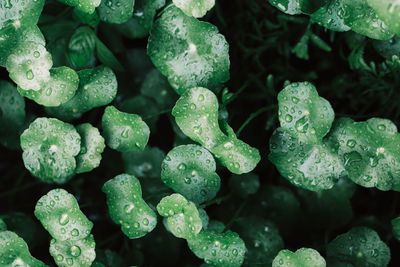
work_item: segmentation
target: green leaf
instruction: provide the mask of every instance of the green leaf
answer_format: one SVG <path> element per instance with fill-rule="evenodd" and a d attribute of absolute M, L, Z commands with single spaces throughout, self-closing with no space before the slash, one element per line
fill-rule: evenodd
<path fill-rule="evenodd" d="M 157 104 L 161 109 L 166 109 L 172 107 L 176 102 L 177 97 L 175 93 L 169 84 L 167 79 L 156 69 L 151 69 L 147 74 L 141 86 L 140 90 L 142 95 L 152 98 Z"/>
<path fill-rule="evenodd" d="M 157 221 L 157 217 L 155 213 L 142 198 L 142 192 L 139 180 L 134 176 L 126 174 L 121 174 L 103 184 L 102 191 L 107 195 L 107 205 L 109 209 L 109 213 L 111 218 L 116 224 L 120 224 L 123 233 L 131 239 L 139 238 L 149 233 L 156 227 Z"/>
<path fill-rule="evenodd" d="M 32 247 L 38 243 L 39 231 L 37 223 L 33 219 L 30 215 L 20 212 L 7 212 L 0 215 L 0 221 L 3 221 L 5 224 L 7 229 L 14 232 L 24 240 L 28 245 Z"/>
<path fill-rule="evenodd" d="M 292 15 L 301 14 L 302 12 L 300 8 L 300 0 L 268 0 L 270 4 L 277 8 L 281 11 L 287 14 Z"/>
<path fill-rule="evenodd" d="M 77 73 L 73 69 L 66 67 L 59 67 L 50 69 L 50 80 L 46 83 L 38 90 L 25 90 L 18 86 L 18 91 L 21 95 L 33 100 L 37 103 L 44 106 L 52 107 L 59 106 L 64 103 L 70 100 L 75 94 L 78 88 L 79 82 L 79 78 Z"/>
<path fill-rule="evenodd" d="M 135 0 L 101 0 L 101 4 L 97 9 L 98 15 L 99 13 L 100 20 L 109 23 L 120 24 L 125 22 L 129 20 L 132 16 L 135 3 Z"/>
<path fill-rule="evenodd" d="M 120 110 L 127 113 L 133 113 L 137 114 L 142 117 L 151 130 L 151 131 L 155 131 L 157 125 L 159 109 L 157 105 L 153 99 L 142 95 L 140 95 L 130 98 L 126 98 L 119 106 Z"/>
<path fill-rule="evenodd" d="M 354 227 L 348 232 L 338 236 L 328 244 L 327 251 L 328 263 L 332 263 L 337 262 L 343 264 L 350 264 L 353 266 L 372 266 L 381 267 L 388 265 L 390 258 L 390 248 L 383 242 L 382 242 L 377 233 L 372 229 L 365 227 Z"/>
<path fill-rule="evenodd" d="M 392 230 L 393 235 L 399 242 L 400 240 L 400 217 L 396 217 L 395 219 L 391 220 Z"/>
<path fill-rule="evenodd" d="M 379 54 L 387 59 L 392 60 L 393 56 L 397 56 L 399 59 L 400 55 L 400 38 L 396 35 L 391 39 L 382 41 L 378 40 L 374 41 L 373 44 L 374 47 Z"/>
<path fill-rule="evenodd" d="M 69 41 L 68 48 L 68 57 L 72 67 L 75 69 L 81 68 L 87 65 L 91 58 L 93 57 L 95 48 L 96 40 L 97 37 L 91 28 L 86 26 L 82 26 L 75 30 Z"/>
<path fill-rule="evenodd" d="M 53 238 L 59 241 L 66 241 L 64 240 L 76 241 L 81 240 L 89 236 L 93 225 L 82 212 L 77 201 L 74 196 L 63 189 L 59 188 L 50 191 L 39 199 L 35 207 L 34 213 L 37 219 L 41 222 L 43 226 L 50 234 Z"/>
<path fill-rule="evenodd" d="M 336 149 L 326 142 L 322 142 L 315 144 L 311 144 L 304 143 L 291 136 L 290 133 L 282 128 L 278 128 L 274 132 L 270 140 L 270 153 L 268 156 L 269 160 L 276 166 L 281 175 L 297 186 L 306 189 L 314 191 L 319 191 L 332 188 L 337 180 L 346 174 L 341 160 L 338 156 Z"/>
<path fill-rule="evenodd" d="M 132 151 L 143 150 L 147 144 L 149 137 L 150 132 L 149 128 L 139 115 L 122 112 L 118 110 L 113 106 L 108 106 L 105 110 L 102 118 L 102 122 L 103 134 L 105 138 L 107 145 L 111 148 L 121 152 L 127 152 Z"/>
<path fill-rule="evenodd" d="M 237 267 L 241 266 L 244 260 L 244 257 L 246 250 L 245 244 L 238 234 L 229 230 L 223 233 L 211 230 L 203 230 L 196 236 L 188 240 L 188 245 L 191 251 L 199 258 L 203 259 L 206 264 L 213 266 L 224 266 Z"/>
<path fill-rule="evenodd" d="M 172 111 L 172 114 L 175 118 L 177 124 L 184 134 L 193 140 L 199 143 L 213 153 L 218 160 L 232 172 L 238 174 L 250 172 L 254 169 L 260 160 L 260 156 L 258 150 L 249 146 L 249 145 L 236 138 L 232 130 L 225 124 L 223 128 L 229 128 L 230 135 L 226 135 L 219 126 L 218 117 L 218 101 L 214 93 L 205 88 L 197 87 L 186 91 L 177 102 Z"/>
<path fill-rule="evenodd" d="M 272 267 L 287 267 L 291 266 L 314 267 L 325 267 L 326 265 L 325 259 L 315 250 L 310 248 L 301 248 L 294 252 L 287 250 L 281 250 L 275 258 L 272 263 Z"/>
<path fill-rule="evenodd" d="M 77 21 L 90 26 L 95 29 L 98 25 L 100 21 L 100 19 L 97 12 L 94 12 L 91 14 L 86 13 L 78 9 L 74 9 L 73 12 L 73 18 Z"/>
<path fill-rule="evenodd" d="M 298 139 L 302 142 L 311 144 L 320 141 L 330 130 L 334 117 L 334 112 L 331 106 L 327 100 L 319 96 L 315 87 L 310 82 L 303 82 L 299 83 L 295 82 L 287 86 L 278 94 L 279 112 L 279 120 L 282 128 L 288 131 L 291 136 Z"/>
<path fill-rule="evenodd" d="M 384 40 L 390 39 L 393 35 L 393 34 L 385 23 L 378 17 L 373 8 L 368 5 L 367 0 L 340 0 L 344 11 L 343 18 L 344 16 L 344 23 L 357 33 L 367 36 L 373 39 Z"/>
<path fill-rule="evenodd" d="M 320 8 L 315 12 L 310 15 L 311 20 L 324 27 L 333 31 L 337 31 L 341 32 L 350 30 L 350 27 L 345 24 L 343 15 L 345 11 L 344 10 L 341 4 L 341 0 L 330 0 L 326 5 Z"/>
<path fill-rule="evenodd" d="M 3 219 L 0 218 L 0 232 L 6 231 L 7 230 L 7 226 Z"/>
<path fill-rule="evenodd" d="M 105 66 L 99 66 L 92 69 L 87 69 L 78 71 L 79 79 L 79 87 L 72 99 L 58 107 L 51 108 L 47 108 L 46 111 L 53 116 L 54 116 L 63 120 L 70 120 L 78 118 L 84 113 L 94 108 L 106 105 L 113 101 L 117 92 L 117 82 L 116 77 L 112 70 Z"/>
<path fill-rule="evenodd" d="M 56 263 L 60 267 L 90 267 L 96 256 L 95 249 L 95 242 L 93 237 L 90 233 L 86 238 L 78 240 L 60 240 L 52 239 L 50 245 L 49 251 Z"/>
<path fill-rule="evenodd" d="M 104 138 L 100 134 L 99 130 L 91 125 L 90 123 L 84 123 L 75 127 L 77 131 L 81 137 L 81 148 L 79 153 L 76 157 L 77 165 L 75 172 L 78 173 L 89 172 L 100 165 L 100 162 L 102 158 L 101 155 L 105 147 Z"/>
<path fill-rule="evenodd" d="M 198 145 L 181 145 L 171 150 L 165 158 L 162 164 L 161 178 L 165 184 L 176 192 L 182 195 L 187 199 L 197 204 L 199 204 L 214 198 L 220 189 L 220 178 L 216 172 L 216 166 L 215 161 L 210 152 Z"/>
<path fill-rule="evenodd" d="M 23 151 L 23 159 L 25 167 L 30 171 L 32 175 L 47 183 L 56 183 L 60 184 L 65 182 L 74 175 L 76 166 L 75 156 L 79 154 L 81 139 L 73 125 L 51 118 L 38 118 L 30 124 L 29 128 L 24 131 L 21 136 L 21 147 Z"/>
<path fill-rule="evenodd" d="M 42 267 L 47 266 L 42 262 L 33 257 L 30 253 L 27 245 L 25 241 L 13 232 L 9 231 L 0 231 L 0 262 L 1 266 L 7 267 L 18 266 L 23 266 Z"/>
<path fill-rule="evenodd" d="M 7 127 L 0 127 L 0 143 L 6 147 L 12 149 L 20 149 L 20 143 L 19 136 L 24 124 L 26 115 L 25 112 L 25 102 L 24 98 L 19 95 L 14 85 L 8 82 L 0 80 L 0 125 L 7 125 Z"/>
<path fill-rule="evenodd" d="M 104 43 L 102 42 L 96 37 L 96 53 L 98 58 L 100 62 L 116 71 L 124 71 L 124 68 L 110 50 L 106 47 Z"/>
<path fill-rule="evenodd" d="M 172 5 L 163 10 L 161 17 L 157 20 L 152 28 L 149 39 L 147 48 L 148 54 L 154 64 L 162 74 L 166 76 L 172 86 L 179 95 L 183 94 L 187 89 L 198 86 L 201 86 L 216 90 L 225 82 L 229 79 L 229 70 L 230 64 L 228 51 L 229 47 L 223 35 L 219 34 L 217 28 L 213 25 L 206 22 L 202 22 L 192 17 L 188 17 L 179 9 Z"/>
<path fill-rule="evenodd" d="M 398 1 L 396 0 L 378 1 L 370 0 L 366 0 L 366 1 L 370 7 L 374 10 L 379 18 L 379 19 L 383 20 L 386 25 L 387 25 L 388 29 L 398 35 L 400 35 L 400 22 L 398 18 L 398 14 L 400 13 L 400 6 Z"/>
<path fill-rule="evenodd" d="M 372 118 L 364 122 L 359 122 L 350 124 L 345 127 L 343 132 L 339 137 L 339 155 L 342 161 L 350 179 L 354 182 L 365 187 L 375 187 L 381 190 L 387 190 L 394 189 L 400 185 L 400 156 L 399 152 L 400 146 L 400 135 L 397 131 L 397 128 L 390 120 L 377 118 Z"/>
<path fill-rule="evenodd" d="M 299 0 L 301 9 L 301 11 L 307 14 L 311 14 L 313 13 L 323 6 L 324 6 L 331 0 Z"/>
<path fill-rule="evenodd" d="M 261 263 L 265 266 L 271 266 L 273 259 L 284 246 L 283 241 L 275 224 L 270 221 L 257 217 L 246 217 L 244 218 L 240 218 L 235 221 L 233 228 L 240 236 L 244 241 L 247 249 L 244 265 L 251 266 L 255 266 Z"/>
<path fill-rule="evenodd" d="M 69 6 L 76 7 L 76 9 L 89 14 L 92 14 L 99 5 L 101 0 L 57 0 Z"/>
<path fill-rule="evenodd" d="M 46 1 L 42 0 L 27 0 L 21 1 L 3 0 L 0 5 L 0 30 L 10 25 L 18 29 L 21 25 L 23 26 L 32 25 L 36 25 L 38 21 L 44 5 Z"/>
<path fill-rule="evenodd" d="M 172 195 L 165 197 L 158 203 L 157 208 L 158 213 L 163 217 L 166 217 L 166 227 L 175 237 L 187 239 L 195 238 L 202 228 L 202 221 L 200 218 L 200 216 L 195 204 L 187 200 L 186 198 L 179 194 L 172 194 Z"/>
<path fill-rule="evenodd" d="M 234 193 L 242 198 L 246 198 L 250 195 L 251 195 L 255 194 L 258 190 L 260 186 L 260 183 L 259 178 L 256 174 L 250 173 L 246 173 L 248 174 L 236 175 L 232 175 L 230 178 L 229 185 L 231 189 Z"/>
<path fill-rule="evenodd" d="M 192 16 L 196 18 L 199 18 L 204 16 L 207 12 L 213 8 L 215 4 L 215 0 L 173 0 L 172 2 L 188 16 Z"/>
<path fill-rule="evenodd" d="M 43 46 L 46 46 L 45 40 L 43 35 L 39 29 L 36 25 L 28 25 L 17 28 L 10 26 L 4 28 L 0 30 L 0 66 L 5 67 L 8 56 L 13 52 L 13 49 L 23 42 L 31 42 L 39 44 Z"/>
<path fill-rule="evenodd" d="M 162 8 L 165 4 L 165 0 L 135 0 L 135 8 L 132 16 L 126 23 L 116 25 L 116 29 L 123 35 L 129 38 L 133 39 L 146 37 L 149 33 L 153 23 L 157 10 Z"/>
<path fill-rule="evenodd" d="M 142 178 L 161 178 L 161 165 L 165 155 L 163 151 L 156 147 L 152 147 L 146 146 L 143 151 L 136 151 L 126 152 L 121 155 L 123 159 L 126 173 Z"/>
<path fill-rule="evenodd" d="M 50 73 L 49 71 L 52 66 L 52 61 L 51 56 L 43 45 L 32 42 L 22 42 L 16 47 L 14 49 L 7 59 L 6 67 L 10 77 L 18 86 L 25 90 L 32 90 L 39 91 L 44 84 L 50 80 Z"/>

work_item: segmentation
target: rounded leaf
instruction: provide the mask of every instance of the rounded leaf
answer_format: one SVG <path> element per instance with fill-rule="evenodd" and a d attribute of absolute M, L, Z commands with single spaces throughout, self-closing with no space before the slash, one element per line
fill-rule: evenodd
<path fill-rule="evenodd" d="M 292 15 L 301 14 L 302 12 L 300 6 L 300 0 L 268 0 L 270 4 L 277 8 L 281 11 L 287 14 Z"/>
<path fill-rule="evenodd" d="M 157 217 L 155 213 L 142 198 L 142 192 L 139 180 L 134 176 L 126 174 L 121 174 L 103 184 L 102 191 L 107 195 L 107 205 L 109 209 L 109 213 L 111 218 L 116 224 L 120 224 L 123 233 L 131 239 L 139 238 L 149 233 L 156 227 L 157 221 Z"/>
<path fill-rule="evenodd" d="M 197 204 L 213 199 L 216 195 L 220 188 L 220 178 L 216 172 L 216 166 L 215 161 L 210 152 L 198 145 L 181 145 L 171 150 L 165 158 L 162 164 L 161 178 L 165 184 L 176 192 L 182 195 L 187 199 Z"/>
<path fill-rule="evenodd" d="M 196 237 L 202 228 L 202 221 L 199 214 L 198 210 L 193 202 L 186 200 L 186 198 L 179 194 L 172 194 L 172 195 L 165 197 L 158 203 L 157 208 L 158 213 L 163 217 L 166 217 L 166 221 L 167 229 L 176 237 L 181 238 L 188 239 Z"/>
<path fill-rule="evenodd" d="M 397 187 L 400 183 L 400 135 L 397 131 L 397 128 L 390 120 L 377 118 L 373 118 L 363 122 L 358 122 L 347 125 L 344 129 L 344 131 L 339 137 L 339 154 L 350 179 L 354 182 L 365 187 L 375 187 L 381 190 L 389 190 Z"/>
<path fill-rule="evenodd" d="M 44 5 L 46 0 L 29 0 L 19 1 L 3 0 L 0 5 L 0 30 L 12 24 L 14 27 L 18 27 L 22 25 L 36 25 L 38 21 Z"/>
<path fill-rule="evenodd" d="M 60 267 L 90 267 L 96 256 L 95 249 L 95 243 L 93 235 L 88 235 L 86 238 L 78 240 L 60 240 L 52 239 L 50 245 L 49 251 L 56 263 Z"/>
<path fill-rule="evenodd" d="M 210 9 L 214 7 L 215 3 L 215 0 L 173 0 L 174 5 L 181 9 L 187 16 L 192 16 L 196 18 L 203 17 Z"/>
<path fill-rule="evenodd" d="M 30 171 L 32 175 L 40 179 L 45 182 L 52 183 L 63 183 L 73 176 L 76 167 L 75 156 L 79 154 L 81 139 L 73 125 L 51 118 L 38 118 L 30 124 L 29 128 L 24 131 L 21 136 L 21 147 L 23 151 L 23 159 L 25 167 Z"/>
<path fill-rule="evenodd" d="M 382 242 L 377 233 L 373 230 L 366 227 L 354 227 L 348 232 L 338 236 L 327 245 L 327 252 L 328 262 L 338 261 L 344 264 L 351 264 L 354 266 L 370 266 L 383 267 L 388 265 L 390 258 L 390 248 L 383 242 Z"/>
<path fill-rule="evenodd" d="M 22 42 L 16 47 L 14 49 L 7 59 L 6 67 L 10 77 L 21 89 L 38 91 L 50 78 L 50 73 L 49 71 L 53 64 L 51 56 L 43 45 L 32 42 Z"/>
<path fill-rule="evenodd" d="M 92 14 L 94 11 L 95 13 L 95 8 L 99 6 L 101 1 L 102 0 L 57 0 L 69 6 L 76 7 L 76 9 L 77 9 L 85 13 Z"/>
<path fill-rule="evenodd" d="M 101 22 L 102 21 L 109 23 L 121 24 L 127 21 L 132 17 L 135 0 L 101 0 L 101 4 L 97 9 Z"/>
<path fill-rule="evenodd" d="M 331 106 L 327 100 L 319 96 L 315 87 L 310 82 L 297 82 L 288 85 L 278 94 L 279 112 L 279 119 L 281 127 L 289 132 L 291 136 L 296 138 L 305 143 L 314 143 L 323 138 L 330 130 L 334 117 L 334 112 Z"/>
<path fill-rule="evenodd" d="M 152 147 L 146 146 L 143 151 L 136 151 L 126 152 L 122 154 L 122 156 L 125 166 L 125 171 L 129 174 L 142 178 L 161 178 L 161 165 L 165 155 L 163 151 L 156 147 Z"/>
<path fill-rule="evenodd" d="M 199 21 L 195 18 L 186 16 L 182 11 L 173 5 L 172 5 L 163 10 L 161 17 L 154 24 L 151 31 L 147 49 L 149 55 L 152 61 L 162 74 L 166 76 L 170 83 L 177 93 L 181 95 L 189 88 L 200 86 L 206 87 L 215 90 L 221 86 L 221 84 L 229 80 L 229 73 L 230 61 L 229 63 L 228 45 L 224 37 L 220 34 L 215 26 L 209 23 Z"/>
<path fill-rule="evenodd" d="M 50 80 L 42 85 L 41 89 L 37 90 L 28 90 L 18 87 L 18 91 L 21 95 L 33 100 L 37 103 L 41 105 L 50 107 L 54 106 L 58 106 L 70 100 L 74 96 L 79 84 L 79 78 L 77 74 L 73 69 L 66 67 L 59 67 L 50 69 Z"/>
<path fill-rule="evenodd" d="M 102 158 L 101 155 L 105 147 L 104 138 L 100 134 L 99 130 L 88 123 L 77 125 L 76 129 L 81 137 L 81 148 L 79 153 L 76 157 L 77 165 L 76 169 L 76 173 L 89 172 L 100 165 L 100 162 Z"/>
<path fill-rule="evenodd" d="M 234 232 L 229 231 L 223 232 L 217 232 L 210 230 L 202 230 L 198 235 L 193 238 L 188 240 L 188 245 L 191 251 L 198 257 L 204 260 L 206 264 L 213 266 L 224 266 L 237 267 L 241 266 L 244 260 L 244 257 L 246 250 L 245 244 L 238 234 Z"/>
<path fill-rule="evenodd" d="M 324 27 L 333 31 L 338 31 L 340 32 L 349 31 L 351 28 L 344 23 L 344 18 L 343 14 L 345 12 L 341 4 L 341 0 L 331 0 L 324 6 L 319 9 L 315 12 L 310 15 L 310 18 L 319 25 Z"/>
<path fill-rule="evenodd" d="M 292 266 L 313 267 L 326 267 L 326 262 L 324 258 L 315 250 L 310 248 L 302 248 L 293 253 L 289 250 L 281 250 L 275 258 L 272 263 L 272 267 L 288 267 Z"/>
<path fill-rule="evenodd" d="M 39 199 L 35 207 L 34 213 L 37 219 L 41 222 L 43 226 L 50 234 L 53 238 L 62 241 L 66 240 L 77 241 L 86 238 L 90 233 L 93 226 L 93 223 L 87 219 L 80 209 L 77 201 L 74 196 L 63 189 L 58 188 L 50 191 Z"/>
<path fill-rule="evenodd" d="M 398 16 L 400 12 L 400 5 L 398 1 L 396 0 L 377 1 L 371 0 L 366 0 L 369 6 L 373 8 L 379 18 L 384 21 L 387 26 L 390 30 L 391 31 L 398 35 L 400 34 L 400 22 L 398 18 Z"/>
<path fill-rule="evenodd" d="M 105 110 L 102 118 L 102 122 L 103 134 L 105 138 L 107 145 L 111 148 L 121 152 L 126 152 L 130 151 L 143 150 L 147 144 L 149 137 L 150 132 L 149 128 L 139 115 L 122 112 L 118 110 L 113 106 L 108 106 Z"/>

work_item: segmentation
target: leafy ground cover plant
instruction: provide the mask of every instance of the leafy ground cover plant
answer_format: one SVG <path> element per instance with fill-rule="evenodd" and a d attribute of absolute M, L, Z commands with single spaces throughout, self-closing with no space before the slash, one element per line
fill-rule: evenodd
<path fill-rule="evenodd" d="M 111 266 L 203 266 L 231 267 L 238 266 L 361 266 L 399 266 L 400 212 L 399 206 L 400 174 L 400 141 L 397 127 L 400 123 L 400 80 L 399 9 L 397 1 L 347 0 L 218 0 L 118 0 L 58 0 L 6 0 L 0 2 L 0 211 L 0 266 Z"/>

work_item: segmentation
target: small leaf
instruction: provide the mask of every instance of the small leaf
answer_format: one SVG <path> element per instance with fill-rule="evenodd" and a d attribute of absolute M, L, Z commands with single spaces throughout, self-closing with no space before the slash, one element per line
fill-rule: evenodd
<path fill-rule="evenodd" d="M 115 71 L 124 71 L 124 68 L 110 50 L 97 38 L 96 39 L 96 53 L 99 60 L 101 62 L 105 65 L 111 68 Z"/>
<path fill-rule="evenodd" d="M 213 8 L 215 4 L 215 0 L 173 0 L 174 5 L 181 9 L 187 16 L 192 16 L 196 18 L 199 18 L 204 16 L 209 10 Z"/>
<path fill-rule="evenodd" d="M 281 250 L 275 258 L 272 263 L 272 267 L 287 267 L 291 266 L 314 267 L 326 267 L 326 263 L 324 258 L 315 250 L 310 248 L 300 248 L 296 252 L 292 252 L 289 250 Z"/>
<path fill-rule="evenodd" d="M 75 30 L 74 34 L 70 38 L 68 46 L 68 57 L 71 64 L 74 69 L 78 69 L 86 66 L 94 54 L 95 45 L 96 41 L 96 36 L 92 29 L 86 26 L 84 26 Z"/>
<path fill-rule="evenodd" d="M 99 13 L 100 20 L 109 23 L 120 24 L 125 22 L 129 20 L 132 16 L 135 3 L 135 0 L 101 0 L 101 4 L 97 9 L 98 15 Z"/>

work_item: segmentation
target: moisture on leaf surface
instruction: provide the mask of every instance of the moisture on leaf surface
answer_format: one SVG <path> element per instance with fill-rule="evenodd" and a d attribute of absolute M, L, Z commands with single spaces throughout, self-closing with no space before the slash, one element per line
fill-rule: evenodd
<path fill-rule="evenodd" d="M 327 250 L 328 264 L 341 264 L 341 266 L 350 264 L 354 266 L 387 266 L 390 259 L 390 251 L 388 246 L 383 242 L 375 231 L 366 227 L 356 227 L 345 233 L 338 236 L 328 244 Z"/>
<path fill-rule="evenodd" d="M 93 237 L 90 233 L 86 238 L 77 240 L 63 240 L 52 239 L 50 243 L 50 247 L 49 252 L 53 256 L 54 260 L 59 267 L 90 267 L 96 256 L 95 249 L 95 242 Z"/>
<path fill-rule="evenodd" d="M 127 152 L 132 151 L 143 150 L 147 144 L 149 137 L 150 132 L 149 128 L 146 123 L 142 120 L 140 116 L 136 114 L 131 114 L 119 111 L 113 106 L 108 106 L 105 110 L 102 118 L 102 122 L 103 134 L 105 138 L 107 145 L 111 148 L 121 152 Z"/>
<path fill-rule="evenodd" d="M 18 87 L 18 91 L 21 95 L 33 100 L 39 104 L 45 106 L 58 106 L 70 100 L 74 96 L 79 84 L 79 78 L 77 74 L 73 69 L 66 67 L 59 67 L 50 69 L 50 80 L 43 84 L 39 90 L 33 90 L 23 89 L 20 87 Z"/>
<path fill-rule="evenodd" d="M 101 3 L 97 10 L 98 13 L 101 20 L 105 22 L 110 23 L 120 24 L 125 22 L 129 20 L 132 16 L 135 3 L 135 0 L 101 0 Z"/>
<path fill-rule="evenodd" d="M 173 5 L 172 5 L 163 10 L 161 17 L 154 24 L 151 31 L 147 49 L 149 55 L 154 64 L 169 81 L 178 94 L 182 94 L 188 89 L 197 86 L 206 87 L 215 90 L 229 79 L 229 64 L 228 45 L 224 37 L 220 34 L 215 26 L 209 23 L 199 21 L 195 18 L 186 16 L 182 11 Z"/>
<path fill-rule="evenodd" d="M 139 238 L 147 234 L 153 230 L 157 223 L 157 217 L 155 213 L 142 198 L 142 189 L 139 181 L 135 176 L 127 174 L 121 174 L 103 184 L 102 191 L 107 195 L 107 203 L 111 219 L 116 223 L 121 225 L 122 232 L 131 239 Z"/>
<path fill-rule="evenodd" d="M 218 120 L 218 100 L 214 93 L 206 88 L 197 87 L 186 91 L 179 99 L 173 109 L 172 114 L 175 118 L 177 124 L 184 134 L 193 140 L 199 143 L 213 153 L 218 160 L 232 172 L 236 174 L 246 173 L 252 171 L 256 166 L 260 160 L 260 156 L 258 150 L 250 146 L 237 138 L 230 127 L 226 124 L 223 124 L 225 132 L 221 130 Z"/>
<path fill-rule="evenodd" d="M 25 167 L 36 177 L 45 182 L 52 183 L 63 183 L 73 176 L 76 166 L 75 156 L 77 156 L 80 150 L 81 138 L 75 129 L 72 124 L 65 123 L 57 119 L 49 118 L 38 118 L 30 124 L 29 128 L 24 131 L 21 136 L 21 147 L 23 151 L 23 159 Z"/>
<path fill-rule="evenodd" d="M 246 251 L 246 247 L 244 242 L 237 233 L 231 231 L 219 232 L 208 229 L 209 230 L 203 230 L 194 238 L 187 240 L 190 250 L 198 257 L 204 260 L 206 264 L 213 266 L 230 267 L 237 267 L 241 266 L 244 260 L 244 256 Z"/>
<path fill-rule="evenodd" d="M 0 265 L 7 267 L 22 266 L 43 267 L 47 266 L 42 262 L 33 257 L 30 253 L 27 245 L 25 241 L 13 232 L 9 231 L 0 231 Z"/>
<path fill-rule="evenodd" d="M 373 118 L 363 122 L 358 122 L 349 124 L 345 127 L 343 132 L 339 137 L 339 154 L 350 179 L 354 182 L 365 187 L 375 187 L 381 190 L 385 190 L 396 189 L 400 184 L 400 136 L 395 125 L 390 120 L 377 118 Z"/>
<path fill-rule="evenodd" d="M 51 56 L 43 45 L 32 42 L 22 42 L 17 46 L 7 58 L 6 67 L 10 77 L 22 90 L 33 90 L 38 91 L 50 78 L 50 73 L 49 71 L 53 64 Z"/>
<path fill-rule="evenodd" d="M 117 91 L 117 81 L 114 72 L 109 68 L 105 66 L 99 66 L 94 68 L 78 71 L 79 79 L 79 87 L 72 99 L 58 107 L 50 108 L 46 108 L 47 112 L 56 117 L 65 120 L 70 120 L 78 118 L 84 113 L 94 108 L 109 104 L 115 98 Z"/>
<path fill-rule="evenodd" d="M 169 152 L 165 158 L 162 164 L 161 178 L 165 184 L 176 192 L 182 195 L 187 199 L 197 204 L 214 198 L 219 190 L 220 186 L 220 178 L 216 172 L 216 164 L 214 159 L 210 152 L 198 145 L 182 145 L 176 147 Z"/>
<path fill-rule="evenodd" d="M 272 267 L 288 267 L 292 266 L 313 267 L 326 267 L 326 263 L 324 258 L 315 250 L 310 248 L 302 248 L 293 252 L 289 250 L 281 250 L 275 258 L 272 263 Z"/>
<path fill-rule="evenodd" d="M 23 0 L 17 1 L 7 0 L 3 0 L 0 4 L 0 30 L 10 25 L 17 28 L 23 25 L 35 25 L 38 21 L 44 5 L 46 0 Z"/>
<path fill-rule="evenodd" d="M 82 212 L 76 199 L 74 196 L 63 189 L 58 188 L 50 191 L 39 199 L 36 205 L 34 213 L 37 218 L 54 239 L 61 241 L 68 240 L 75 241 L 83 239 L 89 235 L 93 225 Z"/>
<path fill-rule="evenodd" d="M 100 4 L 101 0 L 57 0 L 67 5 L 75 7 L 79 10 L 85 13 L 91 14 L 96 11 L 95 10 Z"/>
<path fill-rule="evenodd" d="M 343 7 L 341 4 L 341 0 L 330 0 L 326 5 L 322 7 L 312 14 L 310 15 L 311 19 L 320 25 L 328 29 L 335 31 L 347 31 L 351 28 L 344 23 L 344 15 L 343 17 L 344 11 Z"/>
<path fill-rule="evenodd" d="M 77 173 L 89 172 L 100 165 L 101 158 L 101 154 L 105 148 L 105 144 L 104 139 L 100 134 L 99 130 L 91 125 L 90 123 L 85 123 L 77 126 L 76 129 L 81 137 L 81 148 L 79 153 L 76 158 L 77 163 L 76 172 Z"/>
<path fill-rule="evenodd" d="M 175 236 L 179 238 L 189 239 L 193 238 L 197 239 L 197 235 L 202 228 L 202 222 L 197 208 L 195 204 L 179 194 L 172 194 L 172 195 L 165 197 L 158 203 L 157 208 L 158 213 L 162 216 L 166 218 L 166 225 L 169 231 Z"/>
<path fill-rule="evenodd" d="M 287 14 L 293 15 L 302 13 L 300 6 L 300 0 L 268 0 L 270 4 L 274 6 L 280 10 L 281 11 Z"/>
<path fill-rule="evenodd" d="M 390 30 L 398 35 L 400 34 L 400 22 L 398 16 L 400 12 L 400 3 L 396 0 L 377 1 L 371 0 L 366 0 L 366 1 L 370 7 L 372 7 L 380 19 L 382 19 Z"/>
<path fill-rule="evenodd" d="M 175 5 L 179 8 L 188 16 L 192 16 L 196 18 L 203 17 L 215 4 L 215 0 L 173 0 L 174 5 Z"/>

